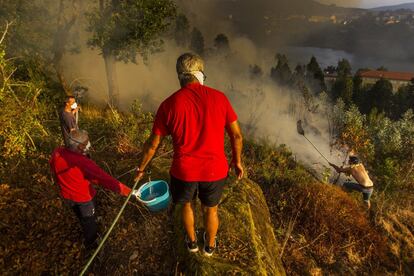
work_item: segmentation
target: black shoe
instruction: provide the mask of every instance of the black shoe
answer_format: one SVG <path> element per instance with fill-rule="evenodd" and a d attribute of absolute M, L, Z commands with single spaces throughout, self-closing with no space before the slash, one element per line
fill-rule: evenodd
<path fill-rule="evenodd" d="M 93 242 L 89 242 L 89 243 L 84 242 L 84 247 L 85 245 L 86 250 L 91 251 L 96 250 L 99 245 L 101 241 L 102 240 L 100 235 L 97 232 L 95 239 L 94 238 Z"/>
<path fill-rule="evenodd" d="M 186 242 L 186 244 L 187 250 L 192 253 L 198 252 L 199 248 L 198 247 L 197 240 L 193 241 L 190 241 L 187 235 L 185 240 Z"/>
<path fill-rule="evenodd" d="M 204 255 L 209 257 L 212 256 L 217 246 L 217 237 L 215 238 L 214 245 L 213 247 L 209 246 L 207 242 L 206 244 L 206 233 L 205 231 L 203 236 L 204 242 L 203 251 Z"/>

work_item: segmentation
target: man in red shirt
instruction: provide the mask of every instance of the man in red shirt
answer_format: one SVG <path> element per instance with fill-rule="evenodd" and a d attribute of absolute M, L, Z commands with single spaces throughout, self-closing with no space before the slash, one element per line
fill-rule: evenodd
<path fill-rule="evenodd" d="M 216 235 L 219 223 L 218 214 L 218 206 L 229 169 L 224 149 L 224 135 L 226 131 L 229 135 L 232 147 L 232 162 L 239 180 L 243 177 L 243 169 L 241 160 L 242 142 L 242 137 L 236 114 L 226 96 L 221 92 L 203 85 L 205 78 L 203 71 L 204 67 L 201 57 L 187 52 L 178 58 L 176 67 L 181 89 L 166 99 L 160 106 L 156 115 L 152 133 L 145 145 L 143 158 L 138 168 L 136 180 L 142 178 L 146 167 L 154 155 L 163 137 L 168 135 L 172 136 L 174 151 L 173 163 L 170 170 L 171 180 L 171 190 L 174 202 L 183 205 L 182 212 L 183 223 L 187 234 L 186 244 L 189 252 L 197 252 L 198 248 L 194 226 L 194 215 L 191 201 L 198 195 L 203 207 L 205 232 L 203 250 L 205 255 L 212 256 L 216 246 Z"/>
<path fill-rule="evenodd" d="M 96 191 L 91 184 L 97 184 L 122 195 L 127 196 L 132 190 L 109 175 L 104 171 L 94 162 L 85 156 L 90 146 L 89 138 L 87 132 L 82 130 L 73 130 L 68 137 L 68 143 L 67 147 L 60 147 L 54 150 L 49 162 L 55 181 L 60 187 L 60 194 L 73 210 L 80 221 L 84 236 L 84 244 L 87 249 L 91 249 L 97 246 L 97 226 L 95 216 L 95 209 L 93 201 Z"/>

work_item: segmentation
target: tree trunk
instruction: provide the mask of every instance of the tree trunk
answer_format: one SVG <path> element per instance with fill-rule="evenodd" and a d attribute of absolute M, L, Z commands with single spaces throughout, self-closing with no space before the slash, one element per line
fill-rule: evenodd
<path fill-rule="evenodd" d="M 53 58 L 52 62 L 57 75 L 59 81 L 67 96 L 72 94 L 71 89 L 66 80 L 64 76 L 62 62 L 63 57 L 66 51 L 66 46 L 70 31 L 76 22 L 78 14 L 75 10 L 74 14 L 68 22 L 65 18 L 64 11 L 64 1 L 62 0 L 60 2 L 59 9 L 57 25 L 57 29 L 54 37 L 53 50 L 52 48 L 53 54 Z"/>
<path fill-rule="evenodd" d="M 108 102 L 110 106 L 115 107 L 119 107 L 119 90 L 117 78 L 116 65 L 116 61 L 115 56 L 108 51 L 104 51 L 103 57 L 104 57 L 106 73 L 108 85 Z"/>
<path fill-rule="evenodd" d="M 66 95 L 72 95 L 72 91 L 64 76 L 63 70 L 62 68 L 59 62 L 59 64 L 55 64 L 54 66 L 59 82 L 64 90 Z"/>

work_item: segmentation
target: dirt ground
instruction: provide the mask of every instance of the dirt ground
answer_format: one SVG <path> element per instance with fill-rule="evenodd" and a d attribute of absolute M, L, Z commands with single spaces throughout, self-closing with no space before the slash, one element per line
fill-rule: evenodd
<path fill-rule="evenodd" d="M 78 274 L 82 269 L 87 259 L 86 253 L 82 245 L 82 237 L 79 223 L 72 211 L 64 202 L 58 194 L 58 190 L 51 180 L 47 164 L 47 156 L 45 156 L 42 163 L 36 162 L 32 165 L 28 160 L 28 170 L 23 174 L 28 176 L 26 180 L 31 185 L 26 185 L 23 180 L 14 185 L 2 183 L 0 187 L 0 271 L 2 275 L 29 274 Z M 136 200 L 132 199 L 126 208 L 119 222 L 115 227 L 98 259 L 94 261 L 90 272 L 100 275 L 109 274 L 174 274 L 177 265 L 174 250 L 172 233 L 171 216 L 166 212 L 154 215 L 138 204 Z M 111 192 L 98 188 L 98 193 L 96 197 L 96 213 L 100 233 L 105 233 L 116 216 L 123 203 L 125 198 Z"/>

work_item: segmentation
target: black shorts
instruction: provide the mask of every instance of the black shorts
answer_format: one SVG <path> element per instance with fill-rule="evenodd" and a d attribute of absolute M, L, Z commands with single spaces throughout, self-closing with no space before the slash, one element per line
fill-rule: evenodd
<path fill-rule="evenodd" d="M 186 203 L 190 202 L 198 196 L 201 202 L 204 206 L 211 207 L 218 205 L 222 194 L 227 177 L 220 180 L 209 182 L 188 182 L 178 179 L 171 175 L 171 183 L 170 187 L 174 203 Z"/>

